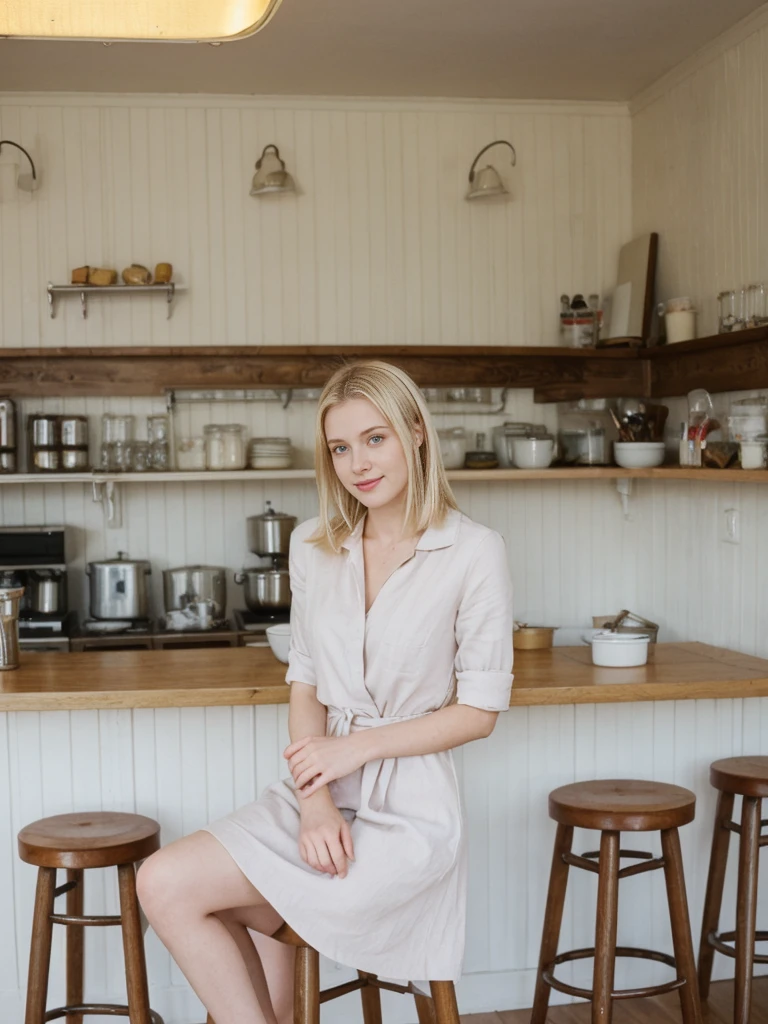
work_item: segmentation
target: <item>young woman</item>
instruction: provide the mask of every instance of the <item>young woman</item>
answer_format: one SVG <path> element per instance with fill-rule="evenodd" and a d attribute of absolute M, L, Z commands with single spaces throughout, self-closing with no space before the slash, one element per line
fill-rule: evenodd
<path fill-rule="evenodd" d="M 503 538 L 459 513 L 442 468 L 436 434 L 418 388 L 403 371 L 382 362 L 364 362 L 340 368 L 326 385 L 318 407 L 316 452 L 320 516 L 299 526 L 292 535 L 290 561 L 292 595 L 289 727 L 291 742 L 284 752 L 291 777 L 268 788 L 258 800 L 155 854 L 139 870 L 139 894 L 147 916 L 217 1024 L 288 1024 L 292 1014 L 292 950 L 268 938 L 284 920 L 321 954 L 350 967 L 397 979 L 458 980 L 463 956 L 466 895 L 466 856 L 459 792 L 450 749 L 492 733 L 498 713 L 508 707 L 512 676 L 511 589 Z"/>

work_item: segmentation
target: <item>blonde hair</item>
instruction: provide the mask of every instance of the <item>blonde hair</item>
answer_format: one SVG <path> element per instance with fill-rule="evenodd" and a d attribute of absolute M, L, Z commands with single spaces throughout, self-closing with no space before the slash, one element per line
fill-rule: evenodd
<path fill-rule="evenodd" d="M 315 465 L 319 498 L 319 526 L 309 541 L 336 553 L 366 513 L 366 506 L 344 487 L 336 474 L 325 434 L 325 418 L 331 408 L 349 400 L 363 398 L 372 403 L 391 425 L 403 448 L 407 466 L 408 480 L 404 524 L 404 531 L 416 534 L 442 522 L 447 511 L 458 507 L 447 479 L 440 454 L 438 437 L 429 412 L 419 389 L 412 379 L 398 367 L 381 361 L 365 361 L 346 365 L 337 370 L 326 384 L 320 398 L 317 412 Z M 415 443 L 414 430 L 418 425 L 423 428 L 423 440 L 420 446 Z"/>

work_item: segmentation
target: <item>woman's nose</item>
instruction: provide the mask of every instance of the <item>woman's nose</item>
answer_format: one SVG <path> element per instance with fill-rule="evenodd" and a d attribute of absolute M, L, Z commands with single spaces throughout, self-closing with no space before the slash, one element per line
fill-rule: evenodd
<path fill-rule="evenodd" d="M 367 471 L 370 467 L 369 449 L 363 448 L 359 450 L 353 450 L 352 467 L 354 473 L 361 474 Z"/>

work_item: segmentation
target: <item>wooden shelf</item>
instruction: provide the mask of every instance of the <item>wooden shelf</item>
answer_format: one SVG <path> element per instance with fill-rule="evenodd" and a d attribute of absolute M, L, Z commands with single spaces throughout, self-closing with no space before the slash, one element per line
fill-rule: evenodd
<path fill-rule="evenodd" d="M 643 354 L 649 368 L 648 377 L 650 396 L 659 398 L 683 395 L 695 388 L 704 388 L 712 393 L 768 388 L 768 325 L 738 332 L 714 335 L 691 341 L 645 350 Z"/>
<path fill-rule="evenodd" d="M 742 483 L 768 483 L 768 470 L 743 470 L 738 468 L 725 470 L 697 469 L 675 466 L 646 469 L 624 469 L 620 467 L 555 467 L 539 470 L 504 469 L 484 470 L 448 470 L 447 474 L 449 481 L 470 483 L 479 482 L 508 483 L 534 481 L 585 481 L 631 479 L 676 480 L 713 483 L 737 482 Z M 208 483 L 278 481 L 309 481 L 315 479 L 314 469 L 294 469 L 290 470 L 266 470 L 126 473 L 122 474 L 84 473 L 48 474 L 44 473 L 0 475 L 0 485 L 97 484 L 112 482 L 117 484 Z"/>

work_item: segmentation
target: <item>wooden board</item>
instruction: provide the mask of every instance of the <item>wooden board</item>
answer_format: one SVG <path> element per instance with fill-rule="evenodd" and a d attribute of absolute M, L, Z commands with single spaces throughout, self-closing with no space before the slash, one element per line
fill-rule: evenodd
<path fill-rule="evenodd" d="M 0 711 L 159 707 L 186 707 L 276 704 L 288 702 L 290 689 L 284 682 L 285 667 L 264 647 L 190 650 L 23 654 L 20 669 L 0 673 Z M 511 706 L 522 706 L 768 696 L 768 661 L 701 643 L 656 644 L 649 665 L 634 669 L 607 669 L 591 666 L 589 647 L 561 647 L 543 651 L 516 652 L 515 678 Z"/>

